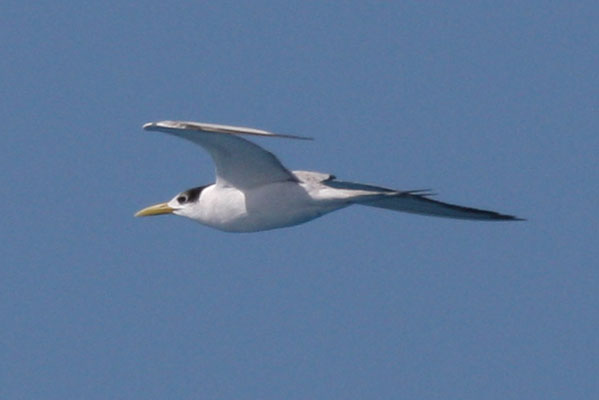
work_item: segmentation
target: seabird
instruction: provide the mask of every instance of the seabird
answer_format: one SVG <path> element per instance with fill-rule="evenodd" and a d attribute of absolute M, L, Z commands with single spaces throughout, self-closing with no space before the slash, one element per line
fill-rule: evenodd
<path fill-rule="evenodd" d="M 335 176 L 326 173 L 307 171 L 291 171 L 284 167 L 275 155 L 240 136 L 245 135 L 299 139 L 311 139 L 304 137 L 278 134 L 253 128 L 183 121 L 161 121 L 144 124 L 143 129 L 150 131 L 160 131 L 192 142 L 203 147 L 211 156 L 216 166 L 216 180 L 214 184 L 194 188 L 181 192 L 169 201 L 145 208 L 136 213 L 137 217 L 164 214 L 173 214 L 187 217 L 207 226 L 229 232 L 254 232 L 286 227 L 304 223 L 326 214 L 355 204 L 411 213 L 459 219 L 494 221 L 510 221 L 522 219 L 509 215 L 446 203 L 431 199 L 431 192 L 424 190 L 394 190 L 376 186 L 337 180 Z"/>

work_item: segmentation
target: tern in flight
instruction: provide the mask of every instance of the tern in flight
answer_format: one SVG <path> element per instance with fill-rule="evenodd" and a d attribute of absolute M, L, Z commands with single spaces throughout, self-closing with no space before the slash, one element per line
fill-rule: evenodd
<path fill-rule="evenodd" d="M 307 171 L 291 171 L 284 167 L 275 155 L 242 137 L 246 135 L 300 139 L 310 138 L 279 134 L 251 128 L 203 123 L 178 121 L 149 122 L 142 127 L 146 130 L 164 132 L 190 141 L 201 146 L 211 155 L 216 167 L 216 183 L 194 188 L 179 193 L 169 201 L 148 207 L 137 212 L 135 216 L 149 216 L 163 214 L 173 214 L 186 217 L 213 228 L 230 232 L 254 232 L 286 227 L 304 223 L 331 212 L 353 205 L 360 205 L 418 214 L 467 220 L 504 221 L 522 220 L 516 217 L 495 212 L 450 204 L 431 199 L 431 193 L 423 190 L 394 190 L 371 185 L 341 181 L 331 174 Z"/>

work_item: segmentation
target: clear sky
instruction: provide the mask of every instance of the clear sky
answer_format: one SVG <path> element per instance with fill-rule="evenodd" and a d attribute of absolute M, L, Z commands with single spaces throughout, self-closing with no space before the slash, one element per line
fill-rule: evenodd
<path fill-rule="evenodd" d="M 599 251 L 597 210 L 599 197 L 599 6 L 596 1 L 338 1 L 193 1 L 99 2 L 3 0 L 0 6 L 0 85 L 2 222 L 0 226 L 0 399 L 599 399 Z M 528 222 L 488 223 L 447 220 L 355 206 L 298 227 L 253 234 L 224 234 L 179 217 L 132 218 L 139 208 L 172 198 L 178 191 L 213 182 L 213 164 L 201 149 L 159 133 L 142 131 L 143 122 L 177 119 L 242 125 L 317 138 L 312 142 L 258 138 L 259 144 L 276 153 L 288 168 L 331 172 L 344 179 L 403 189 L 433 188 L 439 199 L 525 217 Z"/>

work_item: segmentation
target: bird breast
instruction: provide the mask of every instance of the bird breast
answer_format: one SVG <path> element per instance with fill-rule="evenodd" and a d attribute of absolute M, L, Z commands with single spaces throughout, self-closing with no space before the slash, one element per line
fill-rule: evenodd
<path fill-rule="evenodd" d="M 235 188 L 212 186 L 207 188 L 202 192 L 197 213 L 190 217 L 204 224 L 220 230 L 238 232 L 248 232 L 272 229 L 299 224 L 318 217 L 337 208 L 332 206 L 330 210 L 313 199 L 307 187 L 293 182 L 278 182 L 243 191 Z"/>

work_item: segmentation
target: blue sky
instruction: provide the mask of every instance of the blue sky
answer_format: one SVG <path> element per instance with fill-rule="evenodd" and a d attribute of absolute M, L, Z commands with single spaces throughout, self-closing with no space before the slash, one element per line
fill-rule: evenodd
<path fill-rule="evenodd" d="M 2 191 L 0 330 L 0 396 L 4 399 L 396 399 L 535 399 L 598 398 L 599 387 L 597 200 L 599 196 L 597 157 L 599 118 L 599 6 L 594 2 L 420 2 L 364 1 L 328 2 L 20 2 L 8 0 L 0 5 L 0 111 L 3 138 L 0 177 Z M 242 125 L 317 138 L 314 142 L 262 139 L 257 142 L 277 154 L 287 167 L 335 173 L 339 178 L 403 189 L 433 188 L 443 200 L 527 217 L 525 223 L 483 223 L 448 220 L 353 207 L 298 227 L 253 234 L 225 234 L 177 217 L 132 218 L 139 208 L 168 199 L 181 190 L 213 182 L 213 164 L 201 149 L 154 132 L 141 131 L 143 122 L 178 119 Z"/>

